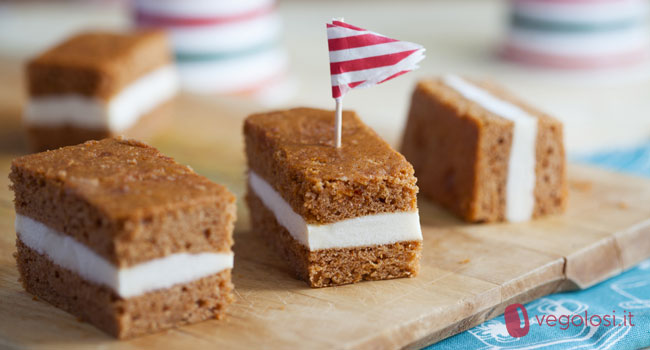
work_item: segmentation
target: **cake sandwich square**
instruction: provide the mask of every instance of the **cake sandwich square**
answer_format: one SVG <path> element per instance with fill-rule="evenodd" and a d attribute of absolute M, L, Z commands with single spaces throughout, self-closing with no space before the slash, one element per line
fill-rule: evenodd
<path fill-rule="evenodd" d="M 29 142 L 33 151 L 42 151 L 122 134 L 141 139 L 153 133 L 167 114 L 166 108 L 178 90 L 179 83 L 166 35 L 160 31 L 138 31 L 127 33 L 97 32 L 86 32 L 73 36 L 30 60 L 26 67 L 28 98 L 23 115 Z"/>
<path fill-rule="evenodd" d="M 418 273 L 422 241 L 416 197 L 418 190 L 413 168 L 402 155 L 394 150 L 352 112 L 343 112 L 342 148 L 334 148 L 334 112 L 315 109 L 297 108 L 288 110 L 252 115 L 245 120 L 244 130 L 248 169 L 248 189 L 246 198 L 250 212 L 253 230 L 261 234 L 289 265 L 293 273 L 313 287 L 335 286 L 366 280 L 379 280 L 414 276 Z"/>
<path fill-rule="evenodd" d="M 231 270 L 233 266 L 232 235 L 236 213 L 235 197 L 224 187 L 212 182 L 154 149 L 139 142 L 120 138 L 111 138 L 20 157 L 13 161 L 10 176 L 15 197 L 17 248 L 16 259 L 21 282 L 26 291 L 118 338 L 127 338 L 168 328 L 223 316 L 226 307 L 232 300 Z"/>
<path fill-rule="evenodd" d="M 475 81 L 454 75 L 448 75 L 440 78 L 424 80 L 418 83 L 413 94 L 407 123 L 404 134 L 401 151 L 412 164 L 419 179 L 419 187 L 424 195 L 469 222 L 496 222 L 500 221 L 519 222 L 548 215 L 561 213 L 566 209 L 567 197 L 566 159 L 563 141 L 563 126 L 560 121 L 522 101 L 498 85 L 488 82 Z"/>

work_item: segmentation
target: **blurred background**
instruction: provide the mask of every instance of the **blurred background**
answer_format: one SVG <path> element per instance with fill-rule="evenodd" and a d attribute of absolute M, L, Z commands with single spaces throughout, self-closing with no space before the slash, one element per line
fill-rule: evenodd
<path fill-rule="evenodd" d="M 327 47 L 324 24 L 333 17 L 344 17 L 348 22 L 398 39 L 420 43 L 427 48 L 427 57 L 416 72 L 371 89 L 356 90 L 345 98 L 345 107 L 354 110 L 392 144 L 398 143 L 407 112 L 410 95 L 416 79 L 448 72 L 493 79 L 516 91 L 520 96 L 565 122 L 568 148 L 572 156 L 636 145 L 646 141 L 650 135 L 650 66 L 644 54 L 648 44 L 646 1 L 581 1 L 592 9 L 551 6 L 562 1 L 446 0 L 412 1 L 232 1 L 230 6 L 224 6 L 224 14 L 239 12 L 246 14 L 220 26 L 182 27 L 194 16 L 168 4 L 175 1 L 5 1 L 0 3 L 0 103 L 4 109 L 2 118 L 10 118 L 24 99 L 21 70 L 25 60 L 79 30 L 97 28 L 123 30 L 137 26 L 161 26 L 170 30 L 187 94 L 211 114 L 242 118 L 250 112 L 296 105 L 333 108 L 330 92 Z M 191 56 L 214 52 L 214 61 L 193 64 Z M 601 3 L 627 3 L 627 7 L 597 9 Z M 174 10 L 182 19 L 156 20 Z"/>

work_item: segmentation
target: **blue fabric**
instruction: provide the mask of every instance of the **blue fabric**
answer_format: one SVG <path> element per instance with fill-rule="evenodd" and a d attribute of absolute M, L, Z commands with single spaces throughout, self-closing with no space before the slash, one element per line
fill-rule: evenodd
<path fill-rule="evenodd" d="M 579 156 L 573 157 L 573 161 L 593 164 L 610 169 L 634 174 L 643 176 L 650 177 L 650 142 L 644 145 L 631 149 L 617 150 L 589 155 Z"/>
<path fill-rule="evenodd" d="M 637 349 L 650 346 L 650 258 L 632 269 L 586 290 L 549 295 L 525 305 L 529 326 L 527 334 L 518 338 L 512 337 L 508 332 L 504 315 L 497 317 L 471 329 L 426 348 L 426 350 L 467 349 Z M 594 164 L 606 168 L 650 177 L 650 143 L 633 149 L 613 151 L 591 155 L 572 157 L 573 161 Z M 607 326 L 603 320 L 605 316 L 611 325 L 614 315 L 617 326 Z M 523 314 L 520 310 L 516 313 L 519 317 L 520 327 L 524 324 Z M 567 325 L 567 318 L 576 315 L 582 315 L 573 319 L 574 323 Z M 586 325 L 580 321 L 584 319 L 585 311 L 590 322 Z M 557 320 L 562 315 L 572 315 Z M 627 319 L 632 314 L 631 324 Z M 555 318 L 547 319 L 553 314 Z"/>

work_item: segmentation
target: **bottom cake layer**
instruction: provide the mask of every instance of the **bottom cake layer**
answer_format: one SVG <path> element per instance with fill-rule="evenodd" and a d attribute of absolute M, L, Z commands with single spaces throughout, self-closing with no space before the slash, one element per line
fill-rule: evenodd
<path fill-rule="evenodd" d="M 170 112 L 172 102 L 168 101 L 146 114 L 140 117 L 137 123 L 133 126 L 125 131 L 116 133 L 112 132 L 107 129 L 96 129 L 79 126 L 69 125 L 26 125 L 27 134 L 30 148 L 33 152 L 40 152 L 78 144 L 91 140 L 100 140 L 111 136 L 120 135 L 124 135 L 132 138 L 141 139 L 148 138 L 163 128 L 169 122 L 171 113 Z"/>
<path fill-rule="evenodd" d="M 380 280 L 416 276 L 419 270 L 419 263 L 421 252 L 421 241 L 400 242 L 375 246 L 326 249 L 311 251 L 292 237 L 288 231 L 277 222 L 273 214 L 249 188 L 247 192 L 246 198 L 250 211 L 252 227 L 265 238 L 267 242 L 275 248 L 288 263 L 296 277 L 304 280 L 312 287 L 325 287 L 353 283 L 365 280 Z"/>
<path fill-rule="evenodd" d="M 189 283 L 176 285 L 167 289 L 151 292 L 135 297 L 124 299 L 106 287 L 90 283 L 76 274 L 53 263 L 45 256 L 30 248 L 17 239 L 17 250 L 16 259 L 21 281 L 26 291 L 62 309 L 112 335 L 122 339 L 214 318 L 220 319 L 225 313 L 225 308 L 233 299 L 232 294 L 231 271 L 227 270 Z"/>

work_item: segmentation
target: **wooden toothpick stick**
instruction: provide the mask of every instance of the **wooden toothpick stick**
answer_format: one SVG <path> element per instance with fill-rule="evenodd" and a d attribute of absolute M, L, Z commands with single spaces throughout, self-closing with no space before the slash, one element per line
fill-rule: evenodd
<path fill-rule="evenodd" d="M 342 100 L 341 98 L 337 98 L 336 100 L 335 98 L 336 104 L 336 108 L 335 129 L 335 147 L 340 149 L 341 145 L 342 121 Z"/>

